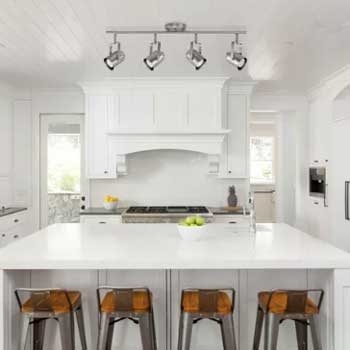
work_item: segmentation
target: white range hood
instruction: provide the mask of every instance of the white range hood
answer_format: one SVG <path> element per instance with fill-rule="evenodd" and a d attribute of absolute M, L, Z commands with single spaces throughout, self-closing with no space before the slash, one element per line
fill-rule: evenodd
<path fill-rule="evenodd" d="M 226 85 L 227 77 L 211 77 L 207 78 L 148 78 L 112 79 L 102 82 L 81 84 L 87 97 L 87 101 L 99 101 L 98 96 L 106 97 L 106 106 L 103 114 L 107 119 L 107 128 L 106 133 L 109 155 L 114 164 L 118 174 L 127 174 L 126 161 L 128 154 L 146 151 L 167 149 L 200 152 L 208 155 L 209 173 L 218 173 L 220 160 L 223 150 L 223 143 L 226 135 L 231 130 L 226 130 L 223 123 L 226 103 Z M 87 102 L 87 117 L 89 117 L 89 111 L 96 109 L 95 105 L 91 105 Z"/>

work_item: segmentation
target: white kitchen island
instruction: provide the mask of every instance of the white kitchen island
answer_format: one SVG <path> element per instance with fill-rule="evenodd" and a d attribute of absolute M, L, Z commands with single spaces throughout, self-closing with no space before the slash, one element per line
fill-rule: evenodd
<path fill-rule="evenodd" d="M 321 337 L 324 350 L 345 350 L 350 348 L 350 254 L 284 224 L 270 224 L 258 225 L 256 235 L 232 224 L 208 224 L 201 241 L 193 242 L 182 241 L 178 234 L 176 224 L 56 224 L 10 245 L 0 250 L 1 290 L 0 328 L 1 350 L 18 350 L 18 309 L 13 294 L 14 287 L 57 287 L 82 290 L 89 347 L 94 350 L 97 334 L 97 304 L 95 291 L 98 285 L 135 286 L 147 286 L 153 291 L 158 344 L 159 350 L 176 350 L 177 332 L 181 289 L 189 287 L 235 287 L 237 294 L 235 314 L 238 343 L 241 350 L 251 349 L 254 331 L 257 291 L 286 288 L 295 289 L 324 288 L 325 294 L 321 317 Z M 219 328 L 214 324 L 203 321 L 194 328 L 192 350 L 222 349 Z M 137 326 L 130 323 L 124 323 L 117 327 L 113 349 L 133 350 L 141 349 Z M 293 325 L 286 322 L 282 327 L 279 339 L 279 349 L 297 349 Z M 61 348 L 53 326 L 47 335 L 56 338 L 54 343 L 46 341 L 46 349 L 55 350 Z"/>

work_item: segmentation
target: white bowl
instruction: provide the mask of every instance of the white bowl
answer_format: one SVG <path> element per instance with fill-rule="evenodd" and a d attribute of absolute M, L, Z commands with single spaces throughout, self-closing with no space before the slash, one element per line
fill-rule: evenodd
<path fill-rule="evenodd" d="M 113 210 L 117 208 L 118 202 L 103 202 L 103 205 L 106 210 Z"/>
<path fill-rule="evenodd" d="M 203 233 L 205 226 L 206 225 L 198 226 L 191 226 L 177 225 L 178 231 L 183 240 L 191 241 L 195 241 L 200 240 L 201 237 Z"/>

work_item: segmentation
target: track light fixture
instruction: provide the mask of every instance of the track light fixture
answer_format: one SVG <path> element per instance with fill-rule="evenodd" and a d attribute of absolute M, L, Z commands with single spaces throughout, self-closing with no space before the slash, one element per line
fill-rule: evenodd
<path fill-rule="evenodd" d="M 117 42 L 117 35 L 118 34 L 114 33 L 114 40 L 110 47 L 109 55 L 103 59 L 106 65 L 110 70 L 114 70 L 115 67 L 124 61 L 125 57 L 125 55 L 121 48 L 120 42 Z M 113 49 L 114 46 L 116 46 L 116 50 L 114 52 Z"/>
<path fill-rule="evenodd" d="M 198 42 L 198 34 L 196 33 L 195 32 L 194 41 L 191 41 L 190 45 L 190 49 L 186 52 L 186 57 L 190 63 L 194 66 L 196 70 L 199 70 L 207 61 L 207 60 L 202 54 L 201 43 Z"/>
<path fill-rule="evenodd" d="M 161 45 L 160 41 L 157 40 L 157 35 L 158 34 L 154 33 L 154 40 L 150 45 L 150 52 L 148 56 L 143 60 L 146 66 L 152 71 L 163 61 L 165 56 L 164 52 L 161 51 Z M 156 49 L 153 48 L 157 47 L 156 48 Z"/>
<path fill-rule="evenodd" d="M 245 66 L 248 60 L 242 53 L 242 46 L 239 42 L 239 34 L 236 33 L 236 36 L 235 41 L 232 41 L 231 46 L 231 51 L 226 53 L 226 60 L 233 65 L 239 70 L 242 70 Z"/>
<path fill-rule="evenodd" d="M 161 43 L 157 39 L 158 34 L 167 36 L 178 35 L 194 35 L 194 40 L 190 42 L 190 47 L 185 54 L 187 59 L 198 71 L 208 60 L 203 56 L 201 43 L 198 42 L 198 35 L 235 35 L 235 40 L 231 42 L 231 51 L 226 53 L 226 60 L 240 71 L 245 67 L 248 60 L 242 53 L 242 45 L 239 41 L 239 35 L 243 35 L 247 34 L 246 30 L 242 27 L 237 26 L 208 28 L 192 28 L 188 29 L 186 23 L 180 22 L 170 22 L 165 24 L 165 28 L 132 28 L 128 27 L 120 28 L 112 27 L 106 28 L 106 34 L 114 34 L 114 40 L 110 47 L 109 55 L 104 59 L 105 65 L 111 70 L 121 63 L 125 60 L 125 53 L 121 50 L 121 46 L 117 39 L 116 35 L 140 35 L 149 34 L 154 36 L 154 40 L 150 45 L 150 50 L 148 56 L 143 59 L 143 61 L 149 70 L 153 71 L 164 59 L 165 55 L 161 48 Z"/>

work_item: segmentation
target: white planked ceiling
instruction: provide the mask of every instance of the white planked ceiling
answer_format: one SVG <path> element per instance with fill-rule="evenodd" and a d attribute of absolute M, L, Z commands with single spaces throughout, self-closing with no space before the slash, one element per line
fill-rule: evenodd
<path fill-rule="evenodd" d="M 350 32 L 350 4 L 348 0 L 244 0 L 147 0 L 0 0 L 0 80 L 19 86 L 50 87 L 74 86 L 79 81 L 124 76 L 151 76 L 228 75 L 240 80 L 250 78 L 265 81 L 261 89 L 277 89 L 281 91 L 303 91 L 321 78 L 346 64 L 350 61 L 350 47 L 348 39 Z M 102 61 L 107 52 L 111 38 L 104 33 L 106 26 L 163 26 L 168 20 L 181 20 L 194 27 L 242 25 L 248 27 L 248 38 L 242 38 L 246 44 L 249 66 L 247 70 L 239 72 L 227 63 L 224 57 L 229 45 L 231 37 L 200 36 L 208 63 L 198 73 L 186 62 L 184 55 L 191 37 L 160 37 L 167 59 L 152 73 L 143 66 L 142 59 L 147 53 L 149 43 L 152 38 L 148 36 L 119 37 L 127 57 L 125 62 L 112 72 L 106 69 Z"/>

